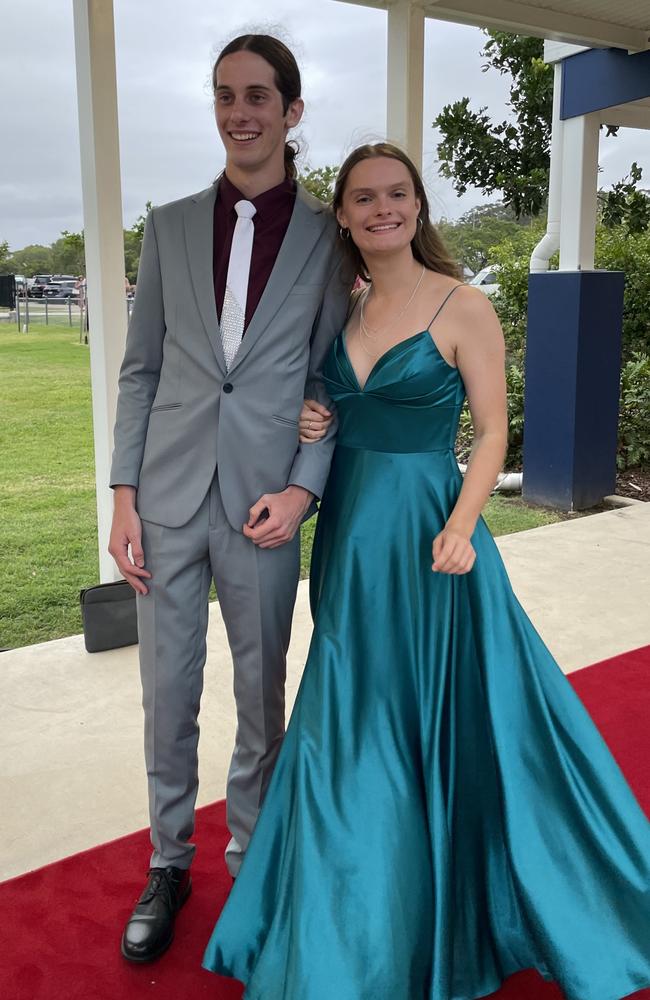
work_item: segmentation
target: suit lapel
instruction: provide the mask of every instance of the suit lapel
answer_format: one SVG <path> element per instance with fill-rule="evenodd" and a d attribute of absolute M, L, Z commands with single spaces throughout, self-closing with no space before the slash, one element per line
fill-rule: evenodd
<path fill-rule="evenodd" d="M 311 251 L 321 235 L 326 224 L 326 213 L 322 204 L 298 186 L 294 208 L 286 233 L 269 279 L 231 367 L 231 373 L 250 352 L 259 338 L 273 318 L 291 290 Z"/>
<path fill-rule="evenodd" d="M 191 278 L 198 308 L 208 337 L 220 368 L 226 373 L 226 368 L 215 302 L 213 264 L 214 218 L 214 206 L 217 186 L 213 185 L 194 197 L 187 206 L 184 219 L 186 244 Z"/>

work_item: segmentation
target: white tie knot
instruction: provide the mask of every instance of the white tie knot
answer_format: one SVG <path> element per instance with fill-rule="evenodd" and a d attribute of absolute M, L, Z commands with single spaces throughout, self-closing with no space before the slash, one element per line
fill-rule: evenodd
<path fill-rule="evenodd" d="M 253 203 L 247 200 L 240 200 L 235 205 L 235 210 L 239 218 L 248 219 L 252 219 L 255 215 L 257 210 Z"/>

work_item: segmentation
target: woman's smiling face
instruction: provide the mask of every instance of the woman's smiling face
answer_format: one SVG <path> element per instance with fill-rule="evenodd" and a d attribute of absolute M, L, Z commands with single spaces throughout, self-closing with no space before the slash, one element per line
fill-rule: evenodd
<path fill-rule="evenodd" d="M 364 256 L 398 251 L 409 245 L 415 234 L 421 204 L 415 193 L 413 182 L 407 167 L 397 159 L 380 156 L 365 159 L 355 165 L 350 171 L 343 195 L 341 208 L 337 214 L 339 225 L 350 230 L 351 237 Z"/>

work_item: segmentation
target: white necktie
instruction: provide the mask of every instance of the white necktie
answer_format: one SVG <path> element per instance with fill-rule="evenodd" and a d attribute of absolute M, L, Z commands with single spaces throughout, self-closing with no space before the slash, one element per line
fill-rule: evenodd
<path fill-rule="evenodd" d="M 230 255 L 220 324 L 226 369 L 229 370 L 242 340 L 245 324 L 246 305 L 254 234 L 253 218 L 256 213 L 255 205 L 246 200 L 241 200 L 234 205 L 238 217 L 234 231 Z"/>

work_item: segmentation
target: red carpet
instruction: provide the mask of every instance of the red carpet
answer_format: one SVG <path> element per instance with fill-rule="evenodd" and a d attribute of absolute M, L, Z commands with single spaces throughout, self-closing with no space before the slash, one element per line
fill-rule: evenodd
<path fill-rule="evenodd" d="M 215 1000 L 241 1000 L 242 988 L 200 969 L 202 951 L 231 884 L 222 859 L 227 837 L 223 802 L 198 810 L 196 838 L 199 847 L 193 868 L 194 892 L 177 920 L 176 939 L 170 951 L 153 965 L 134 966 L 123 961 L 117 948 L 121 928 L 141 890 L 148 851 L 148 832 L 141 831 L 1 884 L 2 940 L 0 947 L 0 999 L 5 1000 L 138 1000 L 149 997 L 159 1000 L 194 1000 L 205 996 Z M 571 675 L 571 680 L 619 762 L 646 812 L 650 815 L 650 645 Z M 490 1000 L 562 1000 L 561 992 L 532 973 L 522 973 L 509 980 Z M 650 1000 L 650 989 L 635 994 L 636 1000 Z"/>

